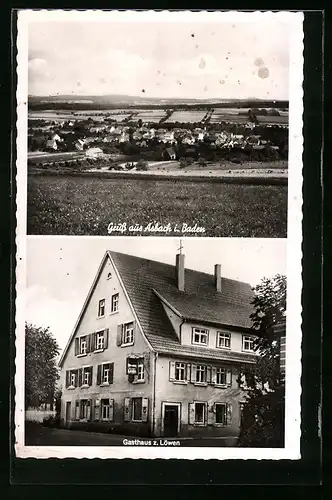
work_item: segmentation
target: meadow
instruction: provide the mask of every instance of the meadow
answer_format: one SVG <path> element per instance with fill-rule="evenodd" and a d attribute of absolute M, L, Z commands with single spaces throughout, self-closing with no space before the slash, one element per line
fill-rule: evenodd
<path fill-rule="evenodd" d="M 108 224 L 112 222 L 116 224 L 125 222 L 128 226 L 137 224 L 146 226 L 149 222 L 174 225 L 183 223 L 205 227 L 205 232 L 199 236 L 244 237 L 286 237 L 287 203 L 287 186 L 242 185 L 205 182 L 197 182 L 173 179 L 157 180 L 147 180 L 60 176 L 44 176 L 30 175 L 28 181 L 28 234 L 51 235 L 107 235 Z M 167 235 L 178 235 L 182 233 L 173 233 Z"/>

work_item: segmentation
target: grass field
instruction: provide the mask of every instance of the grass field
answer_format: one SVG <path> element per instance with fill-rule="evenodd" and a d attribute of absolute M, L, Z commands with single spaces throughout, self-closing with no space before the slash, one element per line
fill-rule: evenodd
<path fill-rule="evenodd" d="M 30 176 L 28 182 L 28 234 L 75 235 L 107 235 L 108 224 L 112 222 L 116 224 L 126 222 L 128 226 L 136 224 L 145 225 L 155 221 L 161 224 L 197 224 L 205 228 L 205 233 L 200 236 L 271 237 L 286 237 L 287 193 L 287 186 L 274 186 L 244 185 L 187 181 L 174 179 L 170 180 L 104 179 L 89 177 L 49 176 Z M 167 235 L 181 235 L 173 232 Z"/>

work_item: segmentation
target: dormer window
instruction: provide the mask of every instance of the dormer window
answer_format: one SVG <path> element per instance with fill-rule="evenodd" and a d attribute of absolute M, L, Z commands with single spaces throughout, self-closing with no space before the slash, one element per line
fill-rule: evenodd
<path fill-rule="evenodd" d="M 104 317 L 105 315 L 105 299 L 100 299 L 98 305 L 98 317 Z"/>
<path fill-rule="evenodd" d="M 220 348 L 227 348 L 229 349 L 231 345 L 231 335 L 230 333 L 220 332 L 221 331 L 217 332 L 217 347 Z"/>
<path fill-rule="evenodd" d="M 243 351 L 252 352 L 254 352 L 254 338 L 250 336 L 243 336 L 242 339 L 242 347 Z"/>
<path fill-rule="evenodd" d="M 209 331 L 207 329 L 197 328 L 193 328 L 192 333 L 192 343 L 195 344 L 204 345 L 208 345 L 208 335 Z"/>

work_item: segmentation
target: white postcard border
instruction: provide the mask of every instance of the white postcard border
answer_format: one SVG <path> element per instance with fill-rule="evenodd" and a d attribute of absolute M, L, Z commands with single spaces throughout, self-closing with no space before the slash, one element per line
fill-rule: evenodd
<path fill-rule="evenodd" d="M 301 302 L 302 280 L 302 160 L 303 140 L 302 133 L 303 95 L 302 85 L 303 79 L 303 12 L 242 12 L 230 11 L 226 12 L 190 11 L 99 11 L 23 10 L 18 12 L 17 63 L 17 113 L 17 215 L 16 243 L 17 247 L 16 286 L 16 317 L 15 346 L 16 350 L 15 367 L 15 446 L 16 456 L 20 458 L 122 458 L 153 459 L 157 458 L 174 459 L 255 459 L 259 460 L 300 459 L 301 415 L 301 337 L 302 309 Z M 26 273 L 27 267 L 26 257 L 27 189 L 27 111 L 28 83 L 27 79 L 28 47 L 27 28 L 29 22 L 41 22 L 47 19 L 66 21 L 80 20 L 101 22 L 108 20 L 111 15 L 113 22 L 152 22 L 163 20 L 167 22 L 238 22 L 259 21 L 263 22 L 273 16 L 278 16 L 278 20 L 291 23 L 292 29 L 290 48 L 289 129 L 288 235 L 287 240 L 287 309 L 292 312 L 287 316 L 286 383 L 286 414 L 285 445 L 282 449 L 180 447 L 163 448 L 159 447 L 125 446 L 104 447 L 24 446 L 24 374 Z"/>

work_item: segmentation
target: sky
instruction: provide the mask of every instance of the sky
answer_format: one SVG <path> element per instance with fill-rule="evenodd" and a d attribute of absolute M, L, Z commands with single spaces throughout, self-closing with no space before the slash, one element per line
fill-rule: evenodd
<path fill-rule="evenodd" d="M 175 265 L 175 257 L 181 241 L 177 238 L 153 237 L 73 237 L 27 237 L 27 278 L 26 301 L 26 321 L 37 326 L 49 327 L 58 342 L 60 349 L 64 348 L 72 331 L 105 252 L 111 250 L 129 254 Z M 286 239 L 186 238 L 181 240 L 185 257 L 185 267 L 213 274 L 215 264 L 221 264 L 222 277 L 245 281 L 255 287 L 263 277 L 271 277 L 278 273 L 286 274 Z"/>
<path fill-rule="evenodd" d="M 48 21 L 30 22 L 28 28 L 28 90 L 30 95 L 71 94 L 91 95 L 112 94 L 140 95 L 145 97 L 204 98 L 249 98 L 288 99 L 290 23 L 274 19 L 268 21 L 208 23 L 176 22 L 101 22 L 81 20 L 73 21 Z"/>

